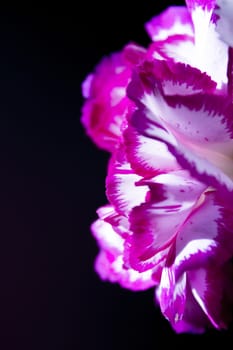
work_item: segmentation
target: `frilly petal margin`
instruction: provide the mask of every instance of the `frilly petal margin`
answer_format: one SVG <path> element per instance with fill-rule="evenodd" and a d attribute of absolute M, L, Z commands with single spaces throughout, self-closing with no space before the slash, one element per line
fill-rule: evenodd
<path fill-rule="evenodd" d="M 95 68 L 94 71 L 87 76 L 82 85 L 82 93 L 85 100 L 82 109 L 81 121 L 87 134 L 98 147 L 109 152 L 113 152 L 116 148 L 121 139 L 121 127 L 127 113 L 132 104 L 126 95 L 126 88 L 129 82 L 131 75 L 131 65 L 124 57 L 123 52 L 117 52 L 103 58 Z"/>
<path fill-rule="evenodd" d="M 212 14 L 213 11 L 215 7 L 216 1 L 216 0 L 185 0 L 187 7 L 192 14 L 192 11 L 195 11 L 196 8 L 200 8 L 203 12 L 206 12 Z"/>
<path fill-rule="evenodd" d="M 233 267 L 231 259 L 233 252 L 233 237 L 232 239 L 233 228 L 232 209 L 225 207 L 217 195 L 215 191 L 207 191 L 202 197 L 200 201 L 181 229 L 168 255 L 165 268 L 163 270 L 160 285 L 156 293 L 156 297 L 166 318 L 168 318 L 176 332 L 204 332 L 206 328 L 212 326 L 217 329 L 226 329 L 232 319 L 232 314 L 231 310 L 233 299 Z M 198 310 L 197 304 L 202 311 Z M 202 317 L 204 312 L 205 318 Z"/>
<path fill-rule="evenodd" d="M 126 267 L 124 263 L 124 241 L 122 237 L 116 232 L 110 224 L 105 221 L 101 219 L 98 219 L 92 224 L 91 229 L 92 233 L 96 239 L 100 248 L 100 251 L 95 260 L 95 269 L 98 274 L 102 280 L 120 284 L 123 287 L 135 291 L 145 290 L 149 288 L 154 287 L 157 283 L 153 276 L 153 271 L 151 270 L 143 273 L 139 273 L 139 272 L 131 268 Z"/>
<path fill-rule="evenodd" d="M 209 268 L 222 265 L 231 259 L 233 252 L 233 210 L 229 207 L 218 197 L 218 193 L 215 191 L 208 191 L 202 194 L 199 202 L 191 213 L 177 236 L 175 246 L 175 251 L 172 252 L 176 259 L 173 261 L 173 257 L 167 258 L 167 266 L 174 264 L 175 277 L 178 280 L 181 275 L 186 271 L 191 269 L 203 267 L 209 267 Z"/>
<path fill-rule="evenodd" d="M 179 89 L 183 90 L 182 94 L 168 95 L 163 92 L 167 89 L 168 83 L 174 85 L 177 70 L 170 63 L 168 64 L 170 75 L 170 81 L 156 76 L 156 71 L 157 63 L 160 67 L 160 62 L 146 63 L 145 63 L 133 77 L 127 91 L 129 96 L 134 99 L 138 106 L 138 110 L 132 116 L 130 121 L 133 125 L 142 135 L 150 137 L 155 140 L 165 142 L 170 150 L 182 167 L 187 169 L 201 181 L 205 182 L 209 185 L 231 191 L 233 191 L 233 175 L 230 164 L 233 151 L 233 124 L 232 120 L 233 108 L 230 97 L 215 94 L 209 77 L 197 70 L 181 64 L 179 70 L 185 73 L 187 69 L 192 77 L 186 78 L 186 74 L 182 75 L 183 81 Z M 198 88 L 198 78 L 203 80 L 203 92 L 190 94 L 190 90 L 194 90 Z M 185 89 L 188 95 L 183 94 Z"/>
<path fill-rule="evenodd" d="M 195 51 L 190 59 L 190 64 L 211 76 L 217 83 L 219 88 L 222 88 L 227 81 L 226 72 L 228 49 L 227 45 L 221 40 L 216 30 L 216 23 L 217 17 L 214 12 L 216 4 L 216 0 L 186 0 L 186 3 L 191 15 L 194 28 L 195 46 Z"/>
<path fill-rule="evenodd" d="M 132 209 L 134 207 L 144 202 L 146 198 L 148 190 L 148 186 L 137 186 L 137 182 L 141 180 L 141 176 L 137 175 L 132 169 L 125 155 L 124 148 L 119 146 L 118 150 L 113 154 L 109 162 L 108 169 L 108 173 L 106 179 L 106 195 L 108 199 L 114 206 L 117 212 L 122 215 L 127 216 Z"/>
<path fill-rule="evenodd" d="M 165 143 L 156 140 L 145 136 L 139 133 L 132 125 L 128 125 L 123 134 L 124 140 L 125 150 L 126 154 L 131 166 L 135 173 L 146 178 L 154 177 L 156 175 L 169 172 L 181 169 L 174 156 L 169 152 Z"/>
<path fill-rule="evenodd" d="M 150 180 L 146 181 L 150 189 L 150 196 L 146 203 L 143 203 L 132 210 L 129 217 L 130 225 L 130 229 L 134 234 L 126 239 L 130 241 L 130 265 L 139 271 L 142 271 L 153 266 L 153 259 L 159 252 L 164 250 L 170 246 L 174 241 L 185 221 L 195 206 L 205 188 L 204 185 L 190 178 L 188 173 L 183 171 L 179 171 L 168 174 L 161 174 Z"/>
<path fill-rule="evenodd" d="M 186 7 L 184 6 L 170 6 L 160 14 L 154 17 L 148 21 L 145 25 L 145 29 L 152 41 L 164 40 L 173 35 L 183 35 L 183 34 L 193 36 L 193 26 L 191 17 Z"/>

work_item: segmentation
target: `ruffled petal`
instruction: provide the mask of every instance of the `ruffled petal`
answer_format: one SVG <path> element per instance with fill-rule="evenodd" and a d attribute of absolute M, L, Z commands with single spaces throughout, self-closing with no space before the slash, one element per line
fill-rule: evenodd
<path fill-rule="evenodd" d="M 209 324 L 208 319 L 196 300 L 195 299 L 191 291 L 187 275 L 187 272 L 181 276 L 179 280 L 176 280 L 173 269 L 165 267 L 163 270 L 160 284 L 156 291 L 156 301 L 160 306 L 162 312 L 165 317 L 170 323 L 172 327 L 176 333 L 189 333 L 200 334 L 204 332 Z"/>
<path fill-rule="evenodd" d="M 147 54 L 147 58 L 151 58 L 155 59 L 166 60 L 172 59 L 176 62 L 180 62 L 188 64 L 192 64 L 192 58 L 195 53 L 194 39 L 192 36 L 181 34 L 175 34 L 170 36 L 165 40 L 159 40 L 151 44 L 148 49 Z"/>
<path fill-rule="evenodd" d="M 145 28 L 152 41 L 164 40 L 165 39 L 172 35 L 183 34 L 193 36 L 193 27 L 191 17 L 186 7 L 182 6 L 170 6 L 160 14 L 156 16 L 151 19 L 145 24 Z"/>
<path fill-rule="evenodd" d="M 189 67 L 188 70 L 192 71 L 192 82 L 183 76 L 184 80 L 181 89 L 187 89 L 187 95 L 176 95 L 170 96 L 163 94 L 166 87 L 166 81 L 164 82 L 165 88 L 162 88 L 160 81 L 155 79 L 155 71 L 152 69 L 144 71 L 153 64 L 148 64 L 143 67 L 142 73 L 138 73 L 140 77 L 133 78 L 132 82 L 129 86 L 128 92 L 129 96 L 140 100 L 139 107 L 139 111 L 132 116 L 131 121 L 138 131 L 157 140 L 165 142 L 170 150 L 181 165 L 189 170 L 202 181 L 214 186 L 224 186 L 231 191 L 233 190 L 233 174 L 231 168 L 233 149 L 233 125 L 232 121 L 233 107 L 230 99 L 224 96 L 218 95 L 199 93 L 189 95 L 190 90 L 197 88 L 196 80 L 198 76 L 203 76 L 200 72 Z M 203 91 L 209 88 L 207 82 L 203 86 Z M 171 82 L 175 78 L 176 74 L 171 73 Z M 185 65 L 183 71 L 187 71 Z M 140 107 L 142 103 L 145 107 Z M 205 74 L 204 77 L 209 81 Z"/>
<path fill-rule="evenodd" d="M 176 62 L 180 62 L 190 64 L 195 53 L 194 52 L 195 48 L 194 43 L 194 37 L 187 34 L 174 34 L 163 40 L 157 40 L 149 45 L 147 49 L 144 48 L 134 43 L 130 43 L 124 47 L 123 52 L 124 57 L 126 61 L 134 67 L 138 65 L 143 63 L 143 61 L 150 61 L 155 59 L 164 60 L 171 60 Z"/>
<path fill-rule="evenodd" d="M 111 225 L 114 231 L 118 234 L 123 238 L 125 238 L 130 234 L 129 229 L 129 224 L 128 219 L 124 216 L 117 213 L 114 207 L 110 204 L 106 204 L 106 205 L 99 207 L 96 212 L 100 220 L 104 221 Z M 101 234 L 101 230 L 97 230 L 97 234 L 96 239 L 98 240 L 99 235 Z M 101 242 L 101 238 L 100 236 L 100 240 Z"/>
<path fill-rule="evenodd" d="M 102 280 L 107 281 L 114 283 L 119 283 L 123 287 L 135 291 L 140 290 L 144 290 L 155 286 L 157 282 L 153 279 L 153 271 L 148 271 L 143 273 L 139 273 L 132 269 L 125 267 L 123 259 L 124 247 L 124 242 L 123 238 L 118 235 L 113 229 L 111 225 L 104 221 L 99 219 L 92 224 L 91 229 L 94 236 L 97 240 L 98 244 L 100 248 L 100 251 L 95 260 L 95 270 L 99 275 Z"/>
<path fill-rule="evenodd" d="M 144 259 L 138 258 L 136 254 L 135 253 L 135 243 L 134 234 L 131 233 L 131 235 L 127 236 L 125 240 L 125 250 L 124 259 L 126 266 L 132 267 L 134 269 L 140 273 L 151 270 L 153 270 L 153 279 L 159 284 L 161 278 L 161 274 L 166 262 L 167 255 L 169 250 L 169 247 L 159 251 L 151 256 Z M 146 244 L 146 240 L 145 242 L 141 236 L 141 240 L 142 244 Z"/>
<path fill-rule="evenodd" d="M 145 201 L 147 194 L 148 190 L 148 186 L 137 186 L 137 182 L 142 178 L 136 174 L 135 174 L 125 156 L 124 149 L 120 147 L 113 155 L 109 164 L 107 177 L 106 178 L 106 194 L 108 199 L 114 206 L 117 212 L 125 216 L 127 216 L 133 207 L 136 206 Z"/>
<path fill-rule="evenodd" d="M 133 126 L 128 126 L 124 133 L 124 142 L 126 150 L 127 158 L 129 161 L 133 170 L 138 174 L 147 178 L 163 173 L 166 173 L 174 170 L 178 170 L 180 167 L 176 160 L 173 156 L 168 150 L 166 145 L 162 142 L 149 138 L 138 133 L 138 131 Z"/>
<path fill-rule="evenodd" d="M 197 68 L 211 76 L 214 81 L 216 81 L 219 88 L 223 88 L 227 81 L 227 45 L 220 39 L 216 29 L 216 14 L 213 13 L 215 6 L 215 0 L 205 1 L 187 0 L 188 11 L 186 7 L 170 7 L 163 12 L 158 16 L 147 22 L 145 26 L 147 32 L 154 42 L 149 50 L 154 58 L 161 59 L 173 59 L 177 62 L 182 62 Z M 218 25 L 222 26 L 221 21 Z M 225 26 L 226 22 L 222 21 Z"/>
<path fill-rule="evenodd" d="M 131 67 L 124 58 L 124 56 L 120 51 L 102 59 L 93 72 L 87 76 L 82 85 L 82 93 L 85 99 L 82 109 L 81 121 L 87 134 L 97 146 L 110 152 L 115 150 L 121 138 L 121 127 L 127 113 L 131 105 L 131 101 L 126 96 L 126 88 L 129 82 L 131 75 Z"/>
<path fill-rule="evenodd" d="M 224 207 L 222 202 L 217 196 L 215 192 L 210 191 L 203 195 L 196 207 L 184 224 L 176 239 L 176 242 L 169 252 L 165 267 L 162 274 L 158 297 L 162 310 L 171 322 L 176 331 L 185 331 L 184 326 L 184 321 L 187 326 L 187 308 L 190 309 L 190 300 L 194 299 L 213 326 L 218 329 L 226 328 L 231 320 L 231 310 L 233 299 L 233 273 L 231 260 L 233 249 L 233 240 L 232 236 L 233 228 L 232 211 L 230 207 Z M 200 312 L 195 311 L 196 316 L 193 311 L 193 320 Z M 191 292 L 194 297 L 190 299 Z M 201 325 L 201 322 L 196 323 Z M 207 324 L 205 321 L 203 325 Z"/>
<path fill-rule="evenodd" d="M 176 278 L 178 280 L 181 275 L 186 271 L 196 269 L 203 267 L 210 268 L 214 266 L 220 266 L 230 260 L 233 254 L 233 239 L 232 235 L 233 231 L 233 210 L 229 207 L 225 206 L 223 200 L 218 198 L 218 194 L 214 191 L 208 191 L 201 196 L 201 197 L 195 208 L 185 222 L 176 239 L 175 249 L 167 260 L 167 265 L 173 264 Z"/>
<path fill-rule="evenodd" d="M 139 273 L 132 269 L 125 269 L 122 257 L 122 255 L 117 256 L 113 261 L 111 256 L 108 252 L 104 251 L 100 251 L 96 258 L 95 263 L 95 269 L 98 274 L 103 281 L 107 281 L 113 283 L 118 283 L 122 287 L 134 291 L 142 291 L 154 287 L 157 283 L 152 276 L 151 270 L 143 273 Z"/>
<path fill-rule="evenodd" d="M 159 252 L 167 248 L 174 240 L 188 216 L 194 207 L 205 187 L 204 185 L 189 177 L 188 173 L 182 171 L 178 171 L 173 173 L 156 176 L 153 180 L 147 181 L 150 191 L 150 196 L 148 201 L 133 209 L 129 218 L 131 223 L 130 228 L 133 234 L 130 238 L 131 242 L 131 247 L 130 264 L 136 269 L 144 268 L 145 263 Z"/>
<path fill-rule="evenodd" d="M 215 7 L 216 1 L 216 0 L 185 0 L 187 7 L 191 13 L 197 9 L 197 8 L 203 10 L 201 11 L 206 12 L 210 14 L 210 17 Z"/>
<path fill-rule="evenodd" d="M 205 72 L 212 77 L 212 79 L 218 83 L 218 87 L 221 88 L 227 81 L 227 67 L 228 47 L 219 37 L 219 35 L 216 30 L 216 16 L 213 12 L 215 8 L 216 0 L 186 0 L 187 6 L 191 14 L 192 20 L 194 26 L 195 46 L 195 52 L 190 63 L 193 66 L 199 68 L 203 72 Z"/>
<path fill-rule="evenodd" d="M 166 96 L 174 95 L 178 97 L 202 93 L 211 94 L 216 93 L 216 83 L 206 73 L 202 73 L 199 69 L 190 66 L 190 65 L 178 62 L 178 64 L 171 60 L 163 61 L 154 59 L 153 61 L 145 61 L 135 70 L 130 83 L 127 88 L 127 93 L 128 97 L 138 104 L 147 102 L 147 99 L 152 102 L 149 98 L 155 94 L 156 98 L 159 93 Z"/>

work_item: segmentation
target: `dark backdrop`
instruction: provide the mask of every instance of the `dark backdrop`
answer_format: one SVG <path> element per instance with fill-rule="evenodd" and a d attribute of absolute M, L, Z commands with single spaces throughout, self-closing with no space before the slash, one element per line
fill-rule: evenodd
<path fill-rule="evenodd" d="M 204 336 L 175 335 L 169 325 L 154 306 L 152 290 L 136 293 L 125 290 L 116 285 L 102 282 L 93 270 L 93 263 L 98 250 L 89 230 L 90 223 L 96 218 L 96 208 L 106 203 L 104 184 L 108 154 L 96 148 L 86 136 L 79 120 L 82 101 L 80 86 L 86 75 L 91 71 L 102 56 L 121 49 L 127 42 L 132 40 L 147 46 L 148 38 L 143 28 L 144 22 L 167 7 L 169 2 L 144 1 L 140 3 L 117 1 L 93 5 L 84 3 L 44 5 L 0 7 L 0 70 L 1 74 L 0 109 L 0 305 L 0 349 L 71 349 L 84 350 L 95 349 L 108 350 L 112 349 L 157 348 L 162 338 L 163 347 L 167 341 L 179 346 L 195 339 L 201 343 L 205 338 L 231 336 L 231 332 L 209 332 Z"/>

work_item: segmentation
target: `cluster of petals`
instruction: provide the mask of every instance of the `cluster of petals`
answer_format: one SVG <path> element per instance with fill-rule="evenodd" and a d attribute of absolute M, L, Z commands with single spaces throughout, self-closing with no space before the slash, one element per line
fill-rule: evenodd
<path fill-rule="evenodd" d="M 176 333 L 201 333 L 210 328 L 221 330 L 227 328 L 232 320 L 233 292 L 233 70 L 233 6 L 231 0 L 186 0 L 186 6 L 171 6 L 147 22 L 144 27 L 151 40 L 150 46 L 145 48 L 133 42 L 128 43 L 122 50 L 102 59 L 93 72 L 88 75 L 82 86 L 84 101 L 81 120 L 87 134 L 99 148 L 109 152 L 109 160 L 106 177 L 106 195 L 108 203 L 97 209 L 98 218 L 91 224 L 91 231 L 99 246 L 99 253 L 95 261 L 95 268 L 100 277 L 104 280 L 120 284 L 123 288 L 138 291 L 155 288 L 155 302 Z"/>

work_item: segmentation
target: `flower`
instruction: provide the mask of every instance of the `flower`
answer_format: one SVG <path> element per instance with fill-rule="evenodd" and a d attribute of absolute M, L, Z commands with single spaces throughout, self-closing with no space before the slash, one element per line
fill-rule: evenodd
<path fill-rule="evenodd" d="M 97 146 L 109 152 L 109 160 L 106 177 L 106 195 L 109 202 L 97 210 L 98 217 L 90 229 L 100 248 L 95 264 L 96 271 L 103 280 L 119 283 L 123 287 L 136 291 L 155 288 L 155 302 L 176 333 L 203 333 L 209 328 L 226 329 L 232 320 L 233 290 L 233 208 L 232 204 L 233 188 L 233 56 L 232 30 L 233 7 L 230 1 L 216 0 L 186 0 L 186 6 L 172 6 L 146 23 L 145 28 L 152 42 L 146 49 L 133 42 L 125 45 L 121 52 L 114 53 L 100 62 L 93 73 L 86 78 L 82 86 L 84 99 L 81 120 L 86 132 Z"/>

